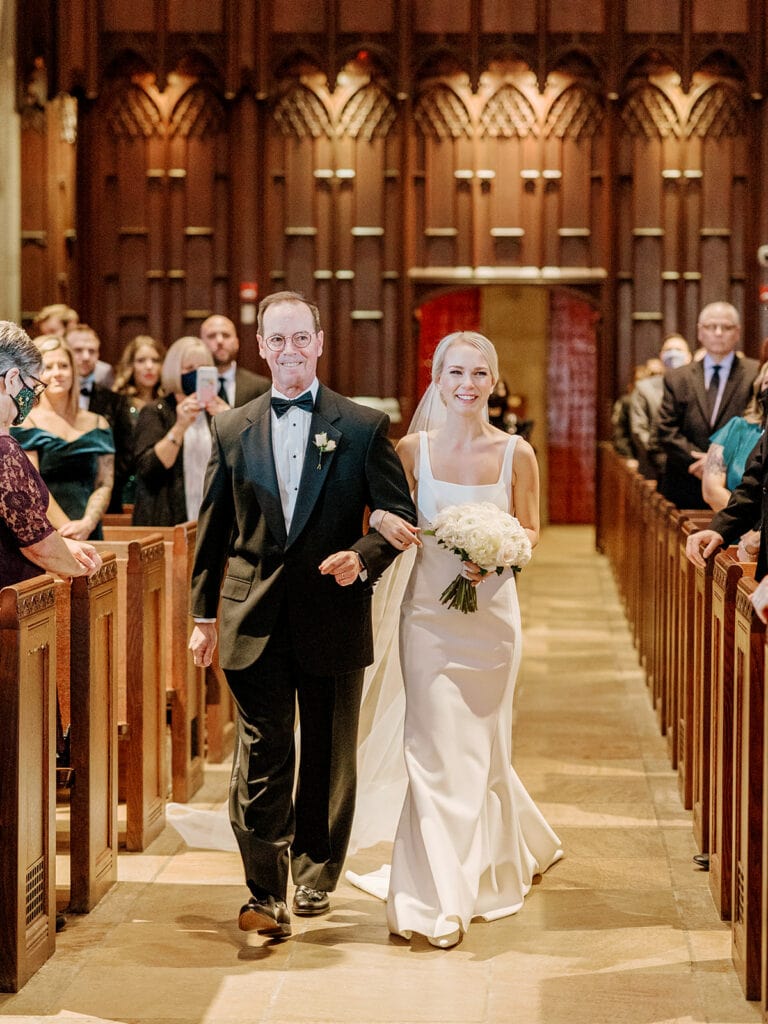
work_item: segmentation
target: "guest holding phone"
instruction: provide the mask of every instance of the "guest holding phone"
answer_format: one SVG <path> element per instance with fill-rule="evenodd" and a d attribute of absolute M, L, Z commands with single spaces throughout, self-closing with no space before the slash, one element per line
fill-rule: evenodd
<path fill-rule="evenodd" d="M 218 382 L 212 356 L 206 345 L 198 337 L 186 336 L 177 340 L 169 349 L 162 366 L 161 383 L 165 396 L 144 406 L 139 415 L 134 440 L 137 485 L 133 516 L 134 525 L 169 526 L 197 518 L 202 496 L 204 476 L 211 450 L 210 417 L 229 407 L 217 394 Z"/>

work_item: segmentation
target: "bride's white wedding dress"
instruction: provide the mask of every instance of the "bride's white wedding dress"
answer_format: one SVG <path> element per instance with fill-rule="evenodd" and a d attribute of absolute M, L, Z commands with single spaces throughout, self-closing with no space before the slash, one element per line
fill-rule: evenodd
<path fill-rule="evenodd" d="M 521 626 L 515 579 L 511 571 L 485 579 L 477 588 L 478 610 L 468 615 L 442 605 L 438 599 L 460 568 L 458 557 L 424 535 L 401 608 L 399 649 L 406 694 L 404 753 L 408 786 L 394 842 L 391 870 L 361 876 L 349 871 L 346 877 L 358 886 L 386 899 L 389 931 L 409 938 L 414 931 L 438 940 L 467 930 L 473 916 L 489 920 L 516 913 L 521 907 L 534 878 L 562 856 L 561 843 L 532 800 L 511 765 L 513 691 L 521 655 Z M 437 480 L 431 470 L 428 435 L 421 431 L 417 476 L 418 524 L 426 530 L 441 507 L 489 500 L 508 512 L 516 437 L 509 438 L 498 482 L 487 485 L 463 485 Z M 363 813 L 370 798 L 364 772 L 358 802 Z"/>

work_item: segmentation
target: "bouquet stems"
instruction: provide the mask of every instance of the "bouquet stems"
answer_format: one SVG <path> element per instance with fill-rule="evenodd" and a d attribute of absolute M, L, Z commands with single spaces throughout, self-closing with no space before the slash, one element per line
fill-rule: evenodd
<path fill-rule="evenodd" d="M 476 612 L 478 607 L 476 589 L 464 575 L 458 574 L 443 592 L 440 597 L 441 603 L 445 604 L 450 608 L 456 608 L 463 613 Z"/>

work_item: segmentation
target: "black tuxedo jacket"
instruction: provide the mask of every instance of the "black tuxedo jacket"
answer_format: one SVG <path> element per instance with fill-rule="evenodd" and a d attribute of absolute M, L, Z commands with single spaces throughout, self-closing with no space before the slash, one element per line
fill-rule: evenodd
<path fill-rule="evenodd" d="M 668 371 L 665 376 L 663 397 L 656 429 L 657 443 L 666 456 L 666 464 L 660 487 L 661 493 L 679 508 L 705 508 L 700 480 L 689 473 L 688 468 L 694 460 L 692 450 L 708 451 L 710 436 L 733 417 L 742 415 L 751 395 L 751 390 L 759 365 L 754 359 L 736 357 L 733 362 L 715 422 L 711 426 L 708 417 L 703 361 L 699 361 Z"/>
<path fill-rule="evenodd" d="M 373 583 L 399 552 L 373 530 L 361 537 L 364 509 L 385 508 L 415 523 L 416 515 L 402 466 L 387 436 L 389 417 L 353 402 L 320 385 L 313 413 L 299 492 L 290 530 L 287 535 L 272 450 L 270 393 L 265 394 L 242 408 L 222 413 L 213 418 L 213 446 L 198 523 L 191 610 L 195 617 L 214 619 L 220 609 L 220 661 L 223 669 L 246 670 L 261 656 L 279 616 L 286 617 L 295 655 L 305 671 L 322 676 L 358 671 L 373 660 L 373 643 L 370 610 Z M 340 550 L 356 550 L 363 559 L 369 578 L 341 588 L 331 575 L 322 576 L 317 567 L 328 556 Z M 315 444 L 315 435 L 324 433 L 336 448 L 321 454 Z"/>
<path fill-rule="evenodd" d="M 235 373 L 235 388 L 234 403 L 235 407 L 241 407 L 261 395 L 271 390 L 271 382 L 269 378 L 259 375 L 237 365 Z"/>
<path fill-rule="evenodd" d="M 727 506 L 713 517 L 710 528 L 721 534 L 726 545 L 734 544 L 748 530 L 759 528 L 761 535 L 755 577 L 758 581 L 765 576 L 768 566 L 768 446 L 764 432 L 750 456 L 740 484 L 732 492 Z"/>

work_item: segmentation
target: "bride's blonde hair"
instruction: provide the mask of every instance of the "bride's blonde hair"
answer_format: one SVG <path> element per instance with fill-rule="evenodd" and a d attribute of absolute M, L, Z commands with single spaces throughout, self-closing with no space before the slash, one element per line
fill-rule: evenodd
<path fill-rule="evenodd" d="M 472 331 L 458 331 L 447 335 L 440 341 L 433 356 L 432 365 L 432 380 L 436 383 L 442 372 L 448 350 L 453 346 L 460 343 L 466 343 L 476 348 L 483 356 L 488 364 L 494 383 L 499 379 L 498 355 L 492 342 L 486 337 L 478 332 Z"/>

